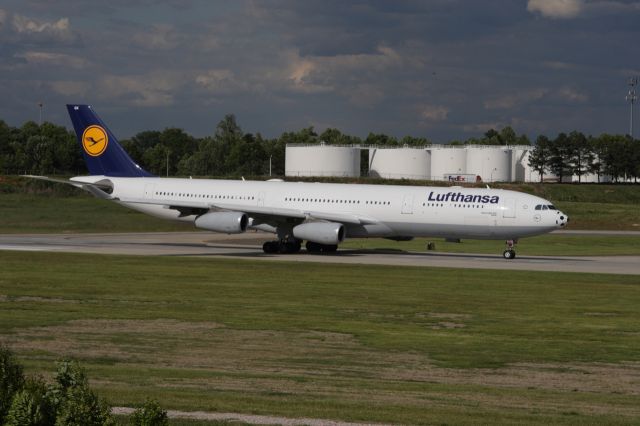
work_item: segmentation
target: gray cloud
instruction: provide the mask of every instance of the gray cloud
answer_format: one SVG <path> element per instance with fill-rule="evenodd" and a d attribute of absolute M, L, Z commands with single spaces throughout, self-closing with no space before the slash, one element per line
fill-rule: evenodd
<path fill-rule="evenodd" d="M 12 18 L 11 27 L 13 34 L 20 42 L 55 43 L 70 44 L 77 41 L 77 35 L 72 31 L 68 17 L 64 17 L 54 21 L 46 21 L 29 17 L 15 13 Z"/>
<path fill-rule="evenodd" d="M 637 1 L 529 1 L 495 0 L 480 3 L 460 0 L 406 1 L 301 2 L 288 0 L 221 2 L 148 0 L 140 2 L 118 0 L 88 8 L 79 0 L 51 2 L 7 0 L 0 12 L 0 95 L 6 101 L 0 104 L 0 118 L 18 124 L 32 116 L 34 102 L 43 99 L 50 107 L 50 117 L 68 125 L 62 106 L 65 102 L 91 102 L 123 137 L 145 129 L 177 125 L 196 135 L 210 134 L 224 113 L 234 112 L 245 130 L 273 136 L 310 125 L 335 127 L 364 137 L 370 131 L 402 136 L 408 134 L 441 141 L 477 135 L 489 126 L 512 125 L 518 132 L 550 134 L 577 129 L 590 133 L 625 131 L 627 112 L 623 98 L 626 91 L 626 77 L 639 69 L 630 47 L 640 34 L 637 25 L 640 12 Z"/>
<path fill-rule="evenodd" d="M 573 18 L 579 15 L 582 11 L 584 7 L 584 3 L 583 0 L 529 0 L 527 6 L 527 10 L 531 12 L 538 12 L 545 17 L 554 18 Z"/>

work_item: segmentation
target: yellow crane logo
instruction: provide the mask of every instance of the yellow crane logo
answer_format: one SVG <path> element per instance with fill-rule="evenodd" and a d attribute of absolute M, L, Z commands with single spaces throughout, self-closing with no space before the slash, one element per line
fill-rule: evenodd
<path fill-rule="evenodd" d="M 96 157 L 101 155 L 106 150 L 108 143 L 108 137 L 106 131 L 101 126 L 95 125 L 91 125 L 84 130 L 82 138 L 82 144 L 85 151 L 88 155 Z"/>

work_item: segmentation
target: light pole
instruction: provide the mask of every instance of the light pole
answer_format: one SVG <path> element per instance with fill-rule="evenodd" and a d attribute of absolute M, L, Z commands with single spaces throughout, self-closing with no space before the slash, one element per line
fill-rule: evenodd
<path fill-rule="evenodd" d="M 272 174 L 272 155 L 270 155 L 269 158 L 269 175 L 271 178 Z"/>
<path fill-rule="evenodd" d="M 638 84 L 638 77 L 634 77 L 629 79 L 629 83 L 630 88 L 628 93 L 625 99 L 630 102 L 630 127 L 629 134 L 632 139 L 633 137 L 633 106 L 637 98 L 636 91 L 635 93 L 635 88 Z"/>
<path fill-rule="evenodd" d="M 39 108 L 39 126 L 43 125 L 42 124 L 42 122 L 43 108 L 44 104 L 41 100 L 38 104 Z"/>

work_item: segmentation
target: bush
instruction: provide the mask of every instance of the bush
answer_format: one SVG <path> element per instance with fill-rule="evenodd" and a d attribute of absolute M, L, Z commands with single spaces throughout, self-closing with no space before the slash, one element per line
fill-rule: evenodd
<path fill-rule="evenodd" d="M 70 388 L 66 394 L 64 400 L 58 409 L 55 426 L 109 426 L 115 424 L 111 415 L 111 410 L 108 404 L 99 398 L 91 390 L 84 386 Z"/>
<path fill-rule="evenodd" d="M 9 349 L 0 344 L 0 424 L 3 424 L 12 402 L 14 395 L 24 386 L 24 381 L 23 368 L 17 361 Z"/>
<path fill-rule="evenodd" d="M 9 426 L 49 426 L 54 424 L 55 420 L 55 408 L 52 402 L 47 396 L 47 386 L 41 376 L 27 379 L 22 390 L 18 391 L 14 396 L 11 406 L 8 412 L 5 425 Z"/>
<path fill-rule="evenodd" d="M 71 388 L 82 387 L 86 387 L 88 383 L 85 370 L 81 367 L 77 361 L 68 359 L 64 359 L 57 363 L 57 370 L 54 376 L 55 381 L 60 388 L 65 391 Z"/>
<path fill-rule="evenodd" d="M 81 387 L 85 388 L 88 387 L 88 383 L 84 369 L 79 364 L 77 361 L 66 359 L 61 360 L 63 361 L 56 362 L 57 368 L 54 378 L 55 382 L 49 386 L 48 392 L 48 396 L 56 408 L 58 408 L 63 404 L 67 394 L 70 389 Z"/>
<path fill-rule="evenodd" d="M 142 406 L 136 409 L 131 418 L 131 424 L 135 426 L 165 426 L 169 424 L 168 421 L 167 412 L 161 408 L 158 402 L 153 400 L 147 400 Z"/>

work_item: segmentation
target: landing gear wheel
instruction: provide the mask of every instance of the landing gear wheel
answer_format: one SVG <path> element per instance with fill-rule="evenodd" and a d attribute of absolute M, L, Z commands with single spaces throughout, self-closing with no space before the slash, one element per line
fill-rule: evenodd
<path fill-rule="evenodd" d="M 506 259 L 511 260 L 515 258 L 516 257 L 515 246 L 518 242 L 517 238 L 512 240 L 508 240 L 504 243 L 506 243 L 506 249 L 503 253 L 503 257 Z"/>
<path fill-rule="evenodd" d="M 264 253 L 269 254 L 271 254 L 278 253 L 279 249 L 279 242 L 275 241 L 268 241 L 263 244 L 263 249 Z"/>
<path fill-rule="evenodd" d="M 301 248 L 301 240 L 277 241 L 268 241 L 263 244 L 263 249 L 264 253 L 269 254 L 274 254 L 278 253 L 283 254 L 291 254 L 299 252 Z"/>
<path fill-rule="evenodd" d="M 305 246 L 308 253 L 320 253 L 322 250 L 322 245 L 314 242 L 308 241 L 307 242 Z"/>
<path fill-rule="evenodd" d="M 306 249 L 309 253 L 329 253 L 336 252 L 338 247 L 337 245 L 328 245 L 307 241 L 306 246 L 305 245 Z"/>
<path fill-rule="evenodd" d="M 516 253 L 514 250 L 510 250 L 508 249 L 503 252 L 503 257 L 506 259 L 510 260 L 515 258 L 516 257 Z"/>

